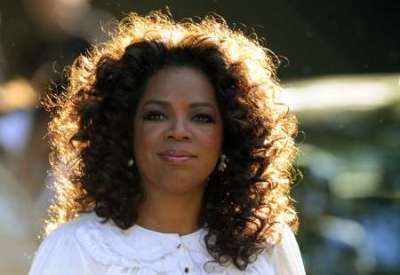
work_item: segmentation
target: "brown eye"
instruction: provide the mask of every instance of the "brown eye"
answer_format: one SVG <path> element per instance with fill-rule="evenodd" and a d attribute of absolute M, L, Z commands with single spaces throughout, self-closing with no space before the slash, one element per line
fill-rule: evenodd
<path fill-rule="evenodd" d="M 143 119 L 149 121 L 160 121 L 166 119 L 166 115 L 161 112 L 157 111 L 149 111 L 143 115 Z"/>
<path fill-rule="evenodd" d="M 193 117 L 193 120 L 201 123 L 215 123 L 215 122 L 214 118 L 210 115 L 206 114 L 198 114 Z"/>

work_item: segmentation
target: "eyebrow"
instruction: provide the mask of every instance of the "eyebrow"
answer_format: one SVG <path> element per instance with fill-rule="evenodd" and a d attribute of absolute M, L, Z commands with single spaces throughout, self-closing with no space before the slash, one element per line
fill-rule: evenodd
<path fill-rule="evenodd" d="M 143 106 L 150 105 L 148 104 L 153 104 L 160 105 L 165 107 L 169 107 L 171 104 L 170 102 L 162 100 L 157 100 L 153 99 L 145 102 Z M 194 103 L 190 103 L 189 106 L 190 108 L 203 107 L 209 107 L 213 109 L 215 109 L 215 106 L 214 108 L 213 104 L 206 102 L 192 102 Z"/>

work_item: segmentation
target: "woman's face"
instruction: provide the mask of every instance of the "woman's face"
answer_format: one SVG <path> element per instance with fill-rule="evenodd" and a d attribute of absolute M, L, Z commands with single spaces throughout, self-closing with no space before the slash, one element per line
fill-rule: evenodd
<path fill-rule="evenodd" d="M 142 97 L 139 102 L 134 121 L 134 150 L 135 162 L 140 174 L 146 192 L 173 193 L 201 192 L 208 177 L 215 167 L 221 152 L 223 133 L 223 122 L 216 101 L 214 88 L 208 79 L 201 71 L 187 67 L 169 67 L 161 70 L 149 78 Z"/>

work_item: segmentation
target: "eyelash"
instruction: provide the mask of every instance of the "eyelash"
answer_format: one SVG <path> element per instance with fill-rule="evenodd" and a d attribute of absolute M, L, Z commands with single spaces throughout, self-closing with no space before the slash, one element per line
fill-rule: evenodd
<path fill-rule="evenodd" d="M 147 121 L 160 121 L 166 118 L 166 115 L 161 112 L 157 111 L 151 111 L 144 114 L 143 119 Z M 215 123 L 215 121 L 213 117 L 207 114 L 205 114 L 199 113 L 201 114 L 197 114 L 192 118 L 198 118 L 201 120 L 197 120 L 198 122 L 203 123 Z"/>

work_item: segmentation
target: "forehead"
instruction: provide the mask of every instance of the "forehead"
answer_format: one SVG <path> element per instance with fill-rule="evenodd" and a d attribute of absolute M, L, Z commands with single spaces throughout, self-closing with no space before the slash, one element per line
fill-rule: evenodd
<path fill-rule="evenodd" d="M 149 99 L 159 99 L 173 102 L 188 101 L 192 102 L 197 101 L 204 101 L 215 102 L 215 92 L 212 84 L 204 73 L 197 69 L 189 67 L 169 67 L 161 70 L 149 78 L 145 87 L 142 100 Z"/>

